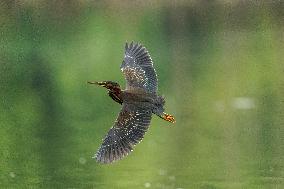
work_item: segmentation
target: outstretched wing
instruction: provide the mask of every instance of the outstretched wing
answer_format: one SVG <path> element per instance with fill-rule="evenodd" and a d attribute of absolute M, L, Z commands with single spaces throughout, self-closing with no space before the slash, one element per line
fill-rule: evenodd
<path fill-rule="evenodd" d="M 152 112 L 145 109 L 137 108 L 132 105 L 123 104 L 123 106 L 115 122 L 114 126 L 110 129 L 105 137 L 101 146 L 98 150 L 94 158 L 96 158 L 97 162 L 102 163 L 111 163 L 117 160 L 121 159 L 129 154 L 133 149 L 133 147 L 143 139 L 144 135 L 148 129 L 150 124 Z"/>
<path fill-rule="evenodd" d="M 124 59 L 122 63 L 121 67 L 120 67 L 125 77 L 127 82 L 126 85 L 126 90 L 130 90 L 133 88 L 140 88 L 147 91 L 147 92 L 156 93 L 157 91 L 157 77 L 153 64 L 151 57 L 146 48 L 139 44 L 133 44 L 133 41 L 129 46 L 126 42 L 125 48 L 125 52 Z"/>

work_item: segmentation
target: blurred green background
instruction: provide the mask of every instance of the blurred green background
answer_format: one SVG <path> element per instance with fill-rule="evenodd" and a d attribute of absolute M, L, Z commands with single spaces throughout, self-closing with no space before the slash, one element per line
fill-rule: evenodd
<path fill-rule="evenodd" d="M 284 1 L 228 1 L 222 0 L 208 1 L 97 1 L 72 0 L 55 1 L 41 0 L 5 1 L 0 3 L 0 172 L 0 188 L 7 188 L 147 188 L 178 189 L 196 188 L 205 189 L 234 189 L 241 188 L 254 189 L 258 188 L 277 189 L 284 188 L 284 16 Z M 125 41 L 135 41 L 144 44 L 150 52 L 159 76 L 159 93 L 166 95 L 166 112 L 175 115 L 177 121 L 174 126 L 153 115 L 151 126 L 144 139 L 128 157 L 112 165 L 99 165 L 91 158 L 99 146 L 103 137 L 112 125 L 120 109 L 120 105 L 110 99 L 102 88 L 87 85 L 86 80 L 114 80 L 125 86 L 125 81 L 119 68 L 123 57 Z"/>

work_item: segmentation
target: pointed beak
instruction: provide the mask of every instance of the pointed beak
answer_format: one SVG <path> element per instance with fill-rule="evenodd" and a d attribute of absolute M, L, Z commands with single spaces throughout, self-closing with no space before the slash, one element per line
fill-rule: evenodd
<path fill-rule="evenodd" d="M 100 82 L 92 81 L 88 81 L 88 84 L 94 84 L 99 85 L 103 87 L 107 86 L 106 85 L 106 82 Z"/>

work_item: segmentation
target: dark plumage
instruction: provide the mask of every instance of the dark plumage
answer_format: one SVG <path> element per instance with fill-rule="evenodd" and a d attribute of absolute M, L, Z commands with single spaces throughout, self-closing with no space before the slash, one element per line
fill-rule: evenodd
<path fill-rule="evenodd" d="M 142 140 L 150 125 L 151 117 L 153 113 L 170 122 L 174 123 L 175 119 L 171 115 L 164 113 L 164 109 L 165 99 L 161 96 L 157 95 L 157 87 L 158 89 L 157 77 L 152 60 L 146 48 L 139 44 L 135 44 L 132 42 L 129 46 L 126 42 L 125 49 L 124 59 L 120 68 L 124 75 L 126 80 L 126 90 L 121 90 L 120 85 L 112 81 L 94 82 L 88 82 L 88 83 L 102 86 L 108 89 L 109 96 L 115 101 L 122 105 L 122 108 L 112 128 L 108 132 L 94 158 L 101 163 L 111 163 L 124 157 L 132 151 L 134 146 Z"/>

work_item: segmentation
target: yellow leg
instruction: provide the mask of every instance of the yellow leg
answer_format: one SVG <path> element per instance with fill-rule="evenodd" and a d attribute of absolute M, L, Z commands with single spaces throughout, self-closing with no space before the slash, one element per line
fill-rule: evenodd
<path fill-rule="evenodd" d="M 172 115 L 165 113 L 164 112 L 162 118 L 167 121 L 173 123 L 175 123 L 176 122 L 174 117 Z"/>

